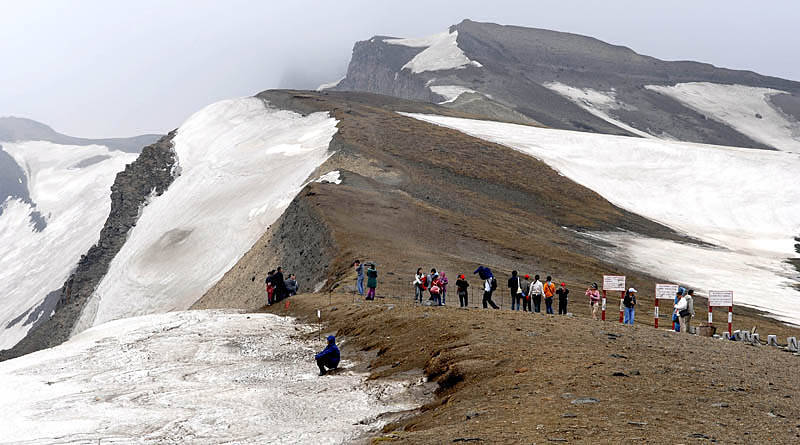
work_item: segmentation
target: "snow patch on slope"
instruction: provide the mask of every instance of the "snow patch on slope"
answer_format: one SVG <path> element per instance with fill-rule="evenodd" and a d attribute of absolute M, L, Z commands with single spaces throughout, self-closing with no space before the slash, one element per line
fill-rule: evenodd
<path fill-rule="evenodd" d="M 347 77 L 345 75 L 338 80 L 333 82 L 321 84 L 316 90 L 317 91 L 322 91 L 328 89 L 334 88 L 335 87 Z"/>
<path fill-rule="evenodd" d="M 320 183 L 326 183 L 341 184 L 342 181 L 340 177 L 340 171 L 336 170 L 327 173 L 319 177 L 315 182 Z"/>
<path fill-rule="evenodd" d="M 48 293 L 60 289 L 80 259 L 97 241 L 110 210 L 110 189 L 118 172 L 135 159 L 137 155 L 113 150 L 100 145 L 78 146 L 62 145 L 41 141 L 3 143 L 4 150 L 9 153 L 22 168 L 26 176 L 30 197 L 36 208 L 17 199 L 10 199 L 0 205 L 5 207 L 0 218 L 0 293 L 2 300 L 0 307 L 0 349 L 8 349 L 21 340 L 33 325 L 32 321 L 48 314 L 28 314 L 20 318 L 27 311 L 41 305 Z M 33 211 L 39 211 L 48 222 L 41 232 L 36 231 L 30 217 Z"/>
<path fill-rule="evenodd" d="M 479 62 L 470 60 L 458 46 L 457 41 L 458 31 L 446 32 L 419 38 L 395 39 L 386 39 L 382 41 L 389 44 L 413 47 L 423 47 L 427 48 L 418 54 L 401 68 L 409 69 L 415 74 L 427 71 L 433 71 L 464 68 L 469 65 L 483 67 Z"/>
<path fill-rule="evenodd" d="M 608 122 L 633 134 L 646 138 L 655 138 L 655 136 L 647 132 L 640 130 L 629 125 L 610 115 L 608 111 L 618 109 L 631 109 L 629 106 L 617 100 L 615 90 L 605 92 L 588 88 L 577 88 L 558 82 L 548 82 L 543 85 L 568 99 L 590 113 Z"/>
<path fill-rule="evenodd" d="M 194 114 L 179 129 L 173 141 L 181 173 L 164 194 L 155 198 L 146 206 L 123 247 L 111 263 L 108 271 L 89 300 L 76 328 L 76 333 L 90 326 L 123 317 L 188 308 L 228 271 L 283 212 L 303 186 L 308 178 L 329 156 L 328 145 L 336 130 L 337 121 L 324 113 L 314 113 L 304 117 L 294 112 L 269 108 L 259 98 L 241 98 L 215 103 Z"/>
<path fill-rule="evenodd" d="M 145 443 L 345 443 L 383 424 L 376 417 L 383 413 L 417 408 L 403 396 L 409 382 L 367 383 L 365 375 L 354 372 L 345 352 L 340 372 L 319 379 L 312 354 L 323 347 L 322 342 L 298 340 L 315 329 L 272 314 L 236 314 L 217 311 L 190 311 L 146 316 L 112 322 L 86 331 L 59 346 L 0 363 L 0 409 L 5 417 L 0 424 L 0 441 L 32 443 Z"/>
<path fill-rule="evenodd" d="M 779 90 L 739 85 L 729 85 L 704 82 L 694 82 L 667 86 L 649 85 L 644 88 L 667 95 L 675 99 L 698 112 L 731 127 L 755 140 L 780 150 L 800 153 L 800 124 L 776 109 L 769 101 L 769 96 L 786 93 Z"/>
<path fill-rule="evenodd" d="M 475 93 L 475 91 L 471 89 L 462 86 L 450 85 L 438 85 L 434 86 L 429 86 L 430 90 L 435 93 L 446 98 L 446 100 L 438 104 L 443 104 L 452 102 L 456 100 L 461 94 L 466 93 Z"/>
<path fill-rule="evenodd" d="M 790 153 L 616 136 L 537 128 L 511 124 L 428 115 L 410 114 L 415 118 L 462 131 L 473 136 L 505 145 L 542 160 L 563 175 L 596 192 L 616 205 L 719 247 L 713 249 L 684 245 L 670 241 L 644 239 L 640 236 L 627 234 L 610 234 L 609 239 L 622 246 L 624 259 L 659 277 L 690 284 L 699 289 L 736 289 L 737 303 L 768 310 L 780 319 L 800 324 L 797 303 L 800 293 L 791 287 L 800 281 L 796 271 L 785 263 L 785 258 L 796 258 L 794 237 L 800 234 L 800 188 L 796 187 L 796 174 L 800 169 L 800 156 Z"/>

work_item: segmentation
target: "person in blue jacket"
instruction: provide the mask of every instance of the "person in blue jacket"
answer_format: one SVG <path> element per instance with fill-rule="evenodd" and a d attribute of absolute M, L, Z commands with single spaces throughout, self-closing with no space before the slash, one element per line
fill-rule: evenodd
<path fill-rule="evenodd" d="M 327 337 L 328 344 L 324 350 L 315 355 L 316 362 L 320 370 L 319 376 L 323 376 L 328 370 L 332 370 L 338 367 L 340 360 L 340 352 L 335 342 L 335 337 L 331 335 Z"/>

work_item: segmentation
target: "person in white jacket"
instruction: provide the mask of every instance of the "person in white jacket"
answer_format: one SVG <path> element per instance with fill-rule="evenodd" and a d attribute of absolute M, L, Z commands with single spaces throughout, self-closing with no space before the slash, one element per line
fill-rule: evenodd
<path fill-rule="evenodd" d="M 422 268 L 418 268 L 414 281 L 412 283 L 415 289 L 415 296 L 414 298 L 415 304 L 418 299 L 421 305 L 423 301 L 424 289 L 425 291 L 422 279 L 425 276 L 422 272 Z"/>
<path fill-rule="evenodd" d="M 684 323 L 688 322 L 687 318 L 690 319 L 691 315 L 688 308 L 688 301 L 687 297 L 680 294 L 678 294 L 679 301 L 674 304 L 674 313 L 679 317 L 680 321 L 681 331 L 689 333 L 688 325 Z M 686 314 L 690 314 L 687 316 Z"/>
<path fill-rule="evenodd" d="M 682 331 L 687 333 L 691 333 L 690 325 L 692 320 L 695 315 L 695 311 L 694 307 L 693 296 L 694 290 L 690 289 L 687 294 L 682 300 L 686 300 L 686 308 L 688 309 L 688 313 L 685 317 L 681 317 L 681 321 Z"/>
<path fill-rule="evenodd" d="M 529 289 L 529 293 L 530 297 L 533 302 L 534 312 L 538 313 L 540 312 L 542 297 L 544 292 L 542 283 L 539 279 L 539 275 L 535 275 L 534 280 L 531 284 Z"/>

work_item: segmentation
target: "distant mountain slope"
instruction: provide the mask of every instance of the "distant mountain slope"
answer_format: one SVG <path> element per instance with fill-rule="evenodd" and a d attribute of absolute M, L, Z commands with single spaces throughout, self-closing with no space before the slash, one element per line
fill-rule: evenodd
<path fill-rule="evenodd" d="M 431 102 L 448 102 L 447 106 L 459 108 L 459 102 L 453 100 L 465 91 L 482 94 L 484 101 L 508 108 L 550 127 L 613 134 L 661 138 L 723 145 L 800 151 L 800 83 L 746 71 L 730 70 L 703 63 L 684 61 L 665 61 L 639 54 L 628 48 L 609 44 L 593 38 L 561 32 L 464 20 L 442 34 L 420 39 L 401 39 L 378 37 L 356 43 L 346 77 L 330 89 L 342 91 L 366 91 Z M 726 98 L 733 98 L 738 107 L 733 118 L 728 112 Z M 707 103 L 699 104 L 689 93 L 699 88 Z"/>
<path fill-rule="evenodd" d="M 63 145 L 83 146 L 96 144 L 105 146 L 111 149 L 134 153 L 140 153 L 142 148 L 157 141 L 162 135 L 148 134 L 125 138 L 111 138 L 91 139 L 68 136 L 57 132 L 47 125 L 30 119 L 14 117 L 0 117 L 0 142 L 35 141 L 46 141 Z"/>

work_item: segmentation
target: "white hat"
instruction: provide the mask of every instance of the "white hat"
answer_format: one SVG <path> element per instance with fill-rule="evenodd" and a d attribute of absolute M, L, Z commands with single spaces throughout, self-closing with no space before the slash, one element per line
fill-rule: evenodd
<path fill-rule="evenodd" d="M 638 292 L 635 288 L 631 287 L 628 291 L 632 293 L 636 293 Z"/>

